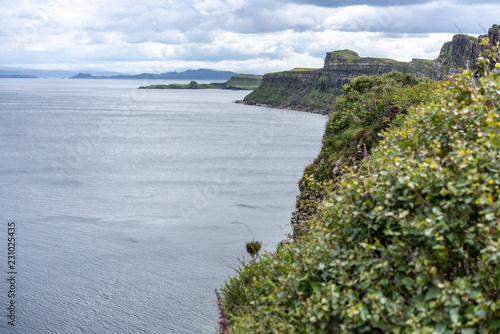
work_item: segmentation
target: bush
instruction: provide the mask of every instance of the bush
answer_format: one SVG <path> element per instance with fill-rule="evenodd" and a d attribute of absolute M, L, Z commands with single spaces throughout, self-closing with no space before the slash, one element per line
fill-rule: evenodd
<path fill-rule="evenodd" d="M 497 70 L 481 80 L 481 85 L 474 87 L 472 74 L 468 72 L 443 85 L 434 100 L 424 107 L 411 110 L 399 126 L 385 132 L 380 146 L 374 150 L 372 160 L 365 159 L 359 171 L 344 173 L 338 188 L 321 207 L 318 218 L 312 224 L 310 233 L 297 242 L 282 246 L 273 254 L 266 254 L 254 263 L 244 264 L 238 276 L 224 286 L 223 294 L 232 333 L 500 333 L 500 177 L 500 75 Z M 245 298 L 233 299 L 235 291 L 243 291 L 241 285 L 244 281 L 252 283 L 245 285 Z M 255 265 L 259 275 L 247 277 Z"/>

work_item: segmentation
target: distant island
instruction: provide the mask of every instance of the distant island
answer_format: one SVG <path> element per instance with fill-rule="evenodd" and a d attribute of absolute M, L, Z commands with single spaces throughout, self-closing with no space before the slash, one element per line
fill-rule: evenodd
<path fill-rule="evenodd" d="M 262 80 L 263 75 L 241 74 L 237 74 L 232 76 L 229 80 L 223 83 L 218 83 L 200 84 L 195 81 L 192 81 L 188 84 L 170 84 L 166 85 L 162 84 L 157 85 L 143 86 L 139 87 L 139 89 L 220 89 L 243 90 L 252 90 L 257 88 L 260 84 Z"/>
<path fill-rule="evenodd" d="M 28 75 L 13 73 L 5 73 L 5 72 L 9 72 L 7 71 L 3 71 L 4 73 L 2 73 L 0 73 L 0 78 L 29 78 L 29 79 L 33 78 L 37 78 L 36 76 Z"/>
<path fill-rule="evenodd" d="M 191 80 L 195 79 L 212 80 L 228 80 L 237 73 L 226 71 L 218 71 L 207 69 L 199 69 L 197 70 L 187 70 L 183 72 L 168 72 L 157 74 L 149 73 L 145 73 L 134 75 L 126 75 L 126 74 L 107 76 L 94 76 L 89 73 L 79 73 L 69 79 L 133 79 L 154 80 L 158 79 L 173 80 Z"/>

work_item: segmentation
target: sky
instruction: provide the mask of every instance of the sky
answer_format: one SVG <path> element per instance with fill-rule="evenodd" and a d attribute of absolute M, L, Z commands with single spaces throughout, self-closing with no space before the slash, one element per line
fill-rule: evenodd
<path fill-rule="evenodd" d="M 0 0 L 0 65 L 46 69 L 88 69 L 114 71 L 128 73 L 156 73 L 203 68 L 261 74 L 300 67 L 321 68 L 327 52 L 343 49 L 350 49 L 365 57 L 383 57 L 406 61 L 416 58 L 434 59 L 438 56 L 441 46 L 455 34 L 462 33 L 478 36 L 494 24 L 500 24 L 500 6 L 498 0 L 429 1 L 425 0 L 379 0 L 370 1 L 352 0 L 183 0 Z"/>

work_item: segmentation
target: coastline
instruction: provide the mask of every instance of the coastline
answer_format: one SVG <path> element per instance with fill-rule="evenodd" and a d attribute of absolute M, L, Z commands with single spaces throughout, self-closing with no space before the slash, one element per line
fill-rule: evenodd
<path fill-rule="evenodd" d="M 296 111 L 307 112 L 315 114 L 325 115 L 325 116 L 329 114 L 331 110 L 321 109 L 305 108 L 300 108 L 300 106 L 298 106 L 292 107 L 287 104 L 277 104 L 269 103 L 269 104 L 252 101 L 238 100 L 237 100 L 233 102 L 240 104 L 252 106 L 271 108 L 281 109 L 286 110 L 292 110 Z"/>

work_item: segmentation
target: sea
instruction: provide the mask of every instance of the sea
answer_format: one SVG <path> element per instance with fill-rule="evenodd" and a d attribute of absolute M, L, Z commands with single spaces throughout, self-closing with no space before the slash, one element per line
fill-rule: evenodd
<path fill-rule="evenodd" d="M 245 242 L 255 240 L 263 242 L 263 251 L 271 251 L 291 233 L 290 218 L 299 192 L 297 183 L 306 167 L 319 154 L 326 117 L 318 114 L 235 104 L 250 91 L 212 90 L 137 90 L 140 85 L 174 83 L 167 81 L 55 79 L 0 79 L 0 333 L 42 334 L 115 333 L 215 333 L 219 317 L 214 289 L 221 287 L 241 260 L 250 259 L 245 249 Z"/>

